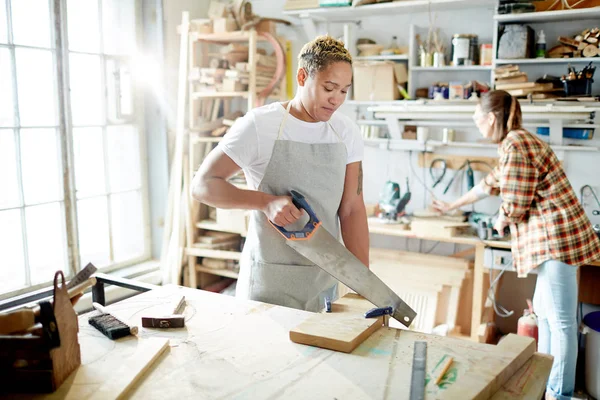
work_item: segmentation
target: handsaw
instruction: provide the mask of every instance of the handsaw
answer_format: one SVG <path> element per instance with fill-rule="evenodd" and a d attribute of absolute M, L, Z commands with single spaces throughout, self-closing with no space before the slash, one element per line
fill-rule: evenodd
<path fill-rule="evenodd" d="M 392 307 L 392 316 L 408 328 L 416 316 L 415 311 L 408 305 L 378 277 L 326 230 L 302 194 L 292 190 L 291 194 L 293 202 L 297 208 L 305 210 L 310 219 L 300 231 L 289 231 L 278 225 L 271 223 L 286 239 L 286 244 L 357 293 L 365 298 L 378 307 Z"/>

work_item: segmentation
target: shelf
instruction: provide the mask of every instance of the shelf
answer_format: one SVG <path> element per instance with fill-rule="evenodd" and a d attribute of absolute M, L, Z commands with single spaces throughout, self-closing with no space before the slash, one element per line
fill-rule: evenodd
<path fill-rule="evenodd" d="M 219 250 L 208 249 L 204 249 L 192 247 L 186 247 L 186 255 L 201 257 L 205 257 L 218 259 L 233 260 L 240 260 L 241 256 L 241 252 L 237 251 Z"/>
<path fill-rule="evenodd" d="M 595 19 L 600 18 L 600 7 L 593 7 L 584 9 L 564 10 L 536 12 L 514 14 L 496 14 L 493 19 L 501 23 L 521 23 L 542 22 L 565 21 L 577 21 L 589 19 Z"/>
<path fill-rule="evenodd" d="M 237 279 L 239 275 L 240 274 L 236 272 L 231 270 L 225 269 L 217 269 L 204 267 L 197 265 L 196 267 L 196 271 L 198 272 L 202 272 L 220 276 L 232 278 Z"/>
<path fill-rule="evenodd" d="M 405 1 L 398 1 L 354 7 L 353 6 L 339 7 L 324 7 L 308 9 L 283 11 L 285 15 L 306 18 L 320 18 L 329 21 L 351 20 L 354 21 L 359 18 L 373 16 L 382 16 L 398 14 L 409 14 L 421 12 L 427 12 L 430 8 L 432 11 L 439 10 L 451 10 L 478 9 L 493 9 L 495 4 L 495 0 L 407 0 Z"/>
<path fill-rule="evenodd" d="M 600 57 L 590 57 L 586 58 L 544 58 L 522 59 L 499 59 L 495 60 L 495 64 L 560 64 L 579 63 L 600 62 Z"/>
<path fill-rule="evenodd" d="M 202 220 L 196 223 L 196 227 L 200 229 L 219 231 L 220 232 L 237 233 L 241 235 L 242 236 L 246 236 L 246 232 L 239 232 L 229 229 L 229 228 L 218 225 L 214 220 Z"/>
<path fill-rule="evenodd" d="M 190 95 L 195 99 L 210 98 L 228 98 L 241 97 L 246 98 L 249 96 L 249 92 L 194 92 Z"/>
<path fill-rule="evenodd" d="M 473 66 L 454 66 L 432 67 L 422 67 L 416 66 L 411 68 L 412 71 L 422 71 L 426 72 L 443 71 L 450 71 L 454 72 L 465 71 L 490 71 L 494 68 L 491 66 L 487 66 L 475 65 Z"/>
<path fill-rule="evenodd" d="M 192 41 L 205 41 L 226 44 L 232 42 L 245 42 L 249 41 L 250 36 L 249 31 L 233 31 L 235 32 L 218 33 L 204 34 L 194 33 L 189 34 Z M 260 41 L 265 39 L 259 35 L 257 35 L 257 40 Z"/>
<path fill-rule="evenodd" d="M 403 55 L 386 55 L 364 56 L 359 56 L 353 57 L 352 61 L 383 61 L 387 60 L 394 61 L 407 61 L 409 58 L 409 56 L 405 54 L 401 54 Z"/>
<path fill-rule="evenodd" d="M 405 104 L 406 100 L 384 101 L 371 101 L 351 100 L 347 100 L 342 104 L 344 105 L 357 106 L 389 106 L 400 105 Z"/>
<path fill-rule="evenodd" d="M 224 137 L 208 137 L 202 136 L 192 135 L 190 140 L 194 143 L 216 143 L 220 142 L 223 138 Z"/>
<path fill-rule="evenodd" d="M 430 142 L 425 143 L 421 141 L 405 139 L 397 139 L 375 138 L 368 138 L 363 139 L 364 145 L 378 147 L 381 149 L 391 150 L 418 151 L 422 151 L 431 152 L 435 149 L 430 145 Z"/>
<path fill-rule="evenodd" d="M 360 119 L 362 120 L 358 120 L 355 122 L 359 125 L 376 126 L 383 126 L 387 125 L 387 122 L 384 120 L 370 120 Z"/>
<path fill-rule="evenodd" d="M 432 140 L 425 142 L 416 140 L 376 138 L 374 139 L 363 139 L 366 145 L 376 145 L 383 149 L 396 150 L 405 150 L 426 151 L 431 152 L 443 147 L 454 148 L 470 148 L 487 149 L 497 151 L 498 144 L 488 143 L 466 142 L 457 142 L 459 141 L 445 143 L 440 141 Z M 600 150 L 598 147 L 590 146 L 568 145 L 550 145 L 554 151 L 568 151 L 591 152 L 596 152 Z"/>

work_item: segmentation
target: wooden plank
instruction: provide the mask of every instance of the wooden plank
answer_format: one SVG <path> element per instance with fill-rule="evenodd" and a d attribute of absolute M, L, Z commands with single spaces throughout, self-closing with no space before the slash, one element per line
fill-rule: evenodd
<path fill-rule="evenodd" d="M 552 367 L 553 357 L 549 355 L 540 353 L 536 353 L 494 394 L 491 400 L 511 400 L 518 398 L 529 400 L 537 400 L 541 399 L 544 393 L 549 374 Z"/>
<path fill-rule="evenodd" d="M 492 167 L 496 166 L 498 162 L 498 157 L 487 157 L 465 156 L 450 154 L 428 153 L 419 153 L 419 167 L 428 169 L 431 165 L 431 162 L 436 159 L 442 159 L 446 161 L 447 166 L 446 177 L 453 172 L 447 170 L 455 170 L 461 167 L 467 160 L 484 162 L 488 164 Z M 471 169 L 484 172 L 489 172 L 490 168 L 480 162 L 471 164 Z M 442 164 L 437 162 L 434 166 L 436 168 L 441 168 Z"/>
<path fill-rule="evenodd" d="M 241 252 L 233 251 L 222 250 L 202 249 L 191 247 L 187 247 L 186 251 L 188 255 L 192 255 L 200 257 L 206 257 L 222 259 L 241 260 Z"/>
<path fill-rule="evenodd" d="M 127 393 L 169 346 L 169 339 L 163 338 L 148 338 L 139 340 L 135 354 L 117 369 L 111 379 L 106 381 L 89 399 L 94 400 L 124 399 Z"/>
<path fill-rule="evenodd" d="M 542 84 L 534 82 L 524 82 L 522 83 L 500 83 L 496 84 L 496 89 L 500 90 L 523 89 L 528 89 L 545 90 L 553 88 L 553 83 L 548 83 Z"/>
<path fill-rule="evenodd" d="M 449 238 L 457 236 L 460 232 L 460 231 L 470 227 L 470 224 L 463 222 L 454 222 L 436 218 L 418 219 L 414 218 L 411 222 L 411 226 L 410 230 L 415 233 L 421 235 L 426 235 L 434 237 L 445 237 Z"/>
<path fill-rule="evenodd" d="M 331 313 L 315 314 L 289 332 L 290 340 L 296 343 L 309 345 L 341 352 L 350 353 L 360 344 L 383 325 L 383 317 L 377 318 L 364 318 L 364 312 L 375 306 L 357 294 L 349 293 L 332 303 Z"/>
<path fill-rule="evenodd" d="M 494 353 L 494 357 L 490 357 L 484 364 L 474 364 L 468 368 L 465 374 L 460 377 L 460 385 L 451 387 L 444 394 L 446 398 L 455 399 L 460 399 L 487 400 L 493 395 L 535 354 L 536 344 L 533 338 L 509 334 L 498 344 L 497 349 Z"/>

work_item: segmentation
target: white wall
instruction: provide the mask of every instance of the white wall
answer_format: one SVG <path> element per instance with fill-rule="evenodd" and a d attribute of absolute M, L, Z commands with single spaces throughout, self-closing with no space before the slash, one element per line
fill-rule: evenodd
<path fill-rule="evenodd" d="M 492 10 L 463 10 L 459 11 L 435 11 L 431 16 L 426 12 L 403 15 L 364 18 L 361 24 L 355 31 L 355 37 L 368 37 L 385 44 L 389 42 L 392 36 L 397 36 L 400 45 L 408 45 L 410 23 L 422 28 L 427 28 L 430 18 L 442 32 L 442 37 L 449 41 L 452 33 L 477 33 L 480 43 L 491 42 L 493 33 Z M 431 199 L 410 169 L 409 153 L 404 151 L 389 151 L 366 146 L 364 163 L 365 179 L 365 199 L 367 203 L 377 203 L 381 189 L 388 179 L 400 183 L 404 192 L 405 177 L 409 178 L 413 197 L 407 208 L 408 212 L 426 207 Z M 177 74 L 179 51 L 179 35 L 175 32 L 183 10 L 189 10 L 191 19 L 206 17 L 209 0 L 179 0 L 175 1 L 164 1 L 166 70 L 167 96 L 170 112 L 169 120 L 174 121 L 176 105 Z M 600 194 L 600 157 L 599 153 L 565 152 L 561 156 L 568 176 L 576 192 L 585 184 L 590 184 Z M 278 25 L 278 33 L 292 42 L 292 51 L 295 56 L 308 39 L 299 19 L 283 15 L 284 0 L 252 0 L 254 14 L 291 20 L 293 27 Z M 454 171 L 448 170 L 443 182 L 435 189 L 436 195 L 445 200 L 456 198 L 465 190 L 465 181 L 455 182 L 445 197 L 442 192 Z M 339 23 L 322 23 L 318 25 L 319 33 L 328 33 L 336 37 L 343 37 L 343 25 Z M 458 141 L 474 141 L 480 138 L 479 133 L 473 128 L 456 128 Z M 444 80 L 447 76 L 434 73 L 419 73 L 418 86 L 426 86 L 437 79 Z M 493 212 L 499 205 L 499 199 L 491 198 L 479 203 L 475 207 L 476 211 Z M 412 153 L 413 169 L 422 180 L 431 185 L 430 171 L 417 167 L 418 153 Z M 495 150 L 453 149 L 453 153 L 496 157 Z M 365 108 L 346 104 L 339 110 L 357 119 L 364 115 Z M 554 25 L 545 27 L 549 48 L 552 44 L 552 38 L 562 31 Z M 429 127 L 432 139 L 441 138 L 441 128 Z M 482 76 L 462 75 L 463 79 L 489 79 L 489 74 L 485 71 Z M 582 144 L 600 146 L 600 132 L 596 132 L 596 138 Z M 592 207 L 586 207 L 593 223 L 600 223 L 600 217 L 591 215 Z M 565 23 L 564 29 L 569 32 L 577 27 L 571 23 Z M 545 67 L 538 70 L 537 74 L 552 72 Z M 475 171 L 476 181 L 483 177 L 483 173 Z M 535 79 L 536 71 L 529 69 L 530 76 Z M 170 129 L 174 130 L 174 123 L 169 123 Z M 297 65 L 294 55 L 294 72 Z"/>
<path fill-rule="evenodd" d="M 169 148 L 173 149 L 176 123 L 177 101 L 178 74 L 180 45 L 180 36 L 177 32 L 177 27 L 181 24 L 182 14 L 183 11 L 188 11 L 190 20 L 194 19 L 207 18 L 208 6 L 211 0 L 164 0 L 163 5 L 165 56 L 165 65 L 164 69 L 165 79 L 165 102 L 167 110 L 167 119 L 169 134 Z"/>

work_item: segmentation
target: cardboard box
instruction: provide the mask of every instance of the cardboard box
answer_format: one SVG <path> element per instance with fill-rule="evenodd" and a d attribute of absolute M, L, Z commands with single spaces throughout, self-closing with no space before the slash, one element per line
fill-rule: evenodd
<path fill-rule="evenodd" d="M 365 101 L 391 101 L 399 99 L 400 95 L 395 78 L 394 62 L 356 62 L 353 66 L 354 80 L 353 84 L 354 96 L 354 100 Z"/>

